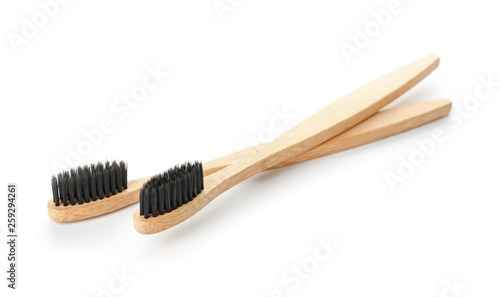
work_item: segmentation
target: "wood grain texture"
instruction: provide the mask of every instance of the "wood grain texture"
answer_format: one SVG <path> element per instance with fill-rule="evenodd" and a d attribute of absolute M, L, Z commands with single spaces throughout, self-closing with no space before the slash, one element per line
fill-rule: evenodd
<path fill-rule="evenodd" d="M 277 164 L 271 168 L 276 168 L 313 159 L 349 149 L 379 140 L 417 127 L 440 118 L 448 114 L 451 108 L 451 101 L 446 99 L 436 99 L 385 110 L 377 113 L 354 127 L 308 151 L 284 162 Z M 69 206 L 55 206 L 51 198 L 48 203 L 49 216 L 52 220 L 60 222 L 70 222 L 94 217 L 106 214 L 139 202 L 139 190 L 143 183 L 147 181 L 149 177 L 139 179 L 130 181 L 128 189 L 109 198 L 79 205 Z M 249 152 L 250 148 L 213 160 L 203 163 L 205 177 L 210 175 L 245 157 Z"/>
<path fill-rule="evenodd" d="M 393 71 L 339 99 L 324 108 L 272 141 L 249 149 L 246 157 L 241 159 L 210 175 L 205 178 L 205 188 L 196 198 L 171 212 L 159 216 L 146 219 L 136 211 L 133 216 L 134 228 L 141 234 L 152 234 L 160 232 L 177 225 L 195 214 L 222 193 L 244 180 L 260 172 L 271 168 L 311 149 L 365 120 L 415 85 L 435 69 L 439 63 L 439 58 L 434 55 L 430 55 Z"/>

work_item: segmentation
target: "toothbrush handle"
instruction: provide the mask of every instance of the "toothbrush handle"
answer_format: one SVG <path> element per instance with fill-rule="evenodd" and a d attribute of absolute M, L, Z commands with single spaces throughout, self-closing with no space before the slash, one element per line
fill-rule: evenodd
<path fill-rule="evenodd" d="M 265 169 L 292 158 L 301 153 L 306 152 L 333 137 L 345 131 L 366 119 L 397 98 L 423 79 L 438 66 L 439 58 L 434 55 L 430 55 L 393 71 L 358 89 L 330 104 L 283 134 L 273 141 L 266 145 L 262 153 L 265 155 L 266 161 Z"/>
<path fill-rule="evenodd" d="M 300 154 L 283 162 L 274 165 L 271 169 L 282 167 L 318 158 L 374 142 L 420 126 L 445 116 L 451 111 L 451 101 L 447 99 L 435 99 L 416 103 L 389 109 L 378 112 L 366 120 L 344 132 L 334 137 L 306 152 Z M 239 162 L 248 155 L 253 148 L 249 148 L 209 161 L 203 163 L 203 168 L 204 176 L 208 176 L 234 163 Z"/>
<path fill-rule="evenodd" d="M 434 55 L 430 55 L 399 68 L 367 84 L 330 104 L 295 126 L 274 140 L 261 146 L 254 147 L 247 158 L 235 163 L 212 175 L 214 180 L 222 184 L 218 186 L 222 192 L 242 181 L 260 172 L 292 159 L 296 156 L 306 152 L 354 126 L 371 116 L 422 80 L 438 66 L 440 58 Z"/>
<path fill-rule="evenodd" d="M 347 95 L 337 100 L 310 117 L 269 143 L 251 149 L 247 157 L 216 172 L 204 179 L 205 185 L 204 190 L 193 200 L 172 212 L 147 219 L 141 216 L 138 209 L 134 214 L 134 227 L 139 233 L 146 234 L 158 233 L 179 224 L 195 214 L 219 195 L 242 181 L 258 173 L 290 159 L 315 147 L 366 119 L 397 98 L 419 82 L 436 68 L 439 63 L 439 57 L 432 55 L 423 58 L 393 71 Z"/>

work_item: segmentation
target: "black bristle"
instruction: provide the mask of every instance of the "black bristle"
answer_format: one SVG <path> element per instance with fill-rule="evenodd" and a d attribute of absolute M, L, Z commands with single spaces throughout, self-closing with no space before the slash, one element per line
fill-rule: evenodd
<path fill-rule="evenodd" d="M 175 167 L 153 177 L 145 183 L 141 189 L 140 200 L 140 214 L 147 218 L 151 215 L 155 217 L 172 211 L 194 199 L 200 193 L 203 188 L 203 171 L 201 162 L 195 162 L 193 163 L 186 163 Z"/>
<path fill-rule="evenodd" d="M 109 169 L 104 169 L 103 173 L 104 189 L 104 194 L 106 197 L 110 197 L 111 196 L 110 183 L 110 176 Z"/>
<path fill-rule="evenodd" d="M 199 192 L 198 190 L 199 186 L 198 175 L 199 177 L 198 171 L 198 167 L 196 167 L 193 169 L 192 176 L 192 197 L 195 197 Z M 191 199 L 192 201 L 192 198 Z"/>
<path fill-rule="evenodd" d="M 140 193 L 140 215 L 144 215 L 144 193 L 145 189 L 143 188 L 141 188 Z"/>
<path fill-rule="evenodd" d="M 62 191 L 62 173 L 59 173 L 57 176 L 58 188 L 60 203 L 63 203 L 62 198 L 63 198 Z"/>
<path fill-rule="evenodd" d="M 63 205 L 66 206 L 68 205 L 68 197 L 66 193 L 67 193 L 67 187 L 64 181 L 63 174 L 61 173 L 59 174 L 58 175 L 58 180 L 59 190 L 60 200 L 61 200 Z"/>
<path fill-rule="evenodd" d="M 175 183 L 175 184 L 177 195 L 176 199 L 178 207 L 179 207 L 184 204 L 183 195 L 182 181 L 181 179 L 177 177 Z"/>
<path fill-rule="evenodd" d="M 98 198 L 101 199 L 105 198 L 104 197 L 104 184 L 103 186 L 104 181 L 103 177 L 103 173 L 102 171 L 98 171 L 96 175 L 97 187 Z"/>
<path fill-rule="evenodd" d="M 121 161 L 120 164 L 120 166 L 122 174 L 122 183 L 123 189 L 127 189 L 128 185 L 127 172 L 128 171 L 127 164 L 125 162 Z"/>
<path fill-rule="evenodd" d="M 83 171 L 85 175 L 89 176 L 91 172 L 90 167 L 87 165 L 86 164 L 83 168 Z"/>
<path fill-rule="evenodd" d="M 63 205 L 64 206 L 87 203 L 108 197 L 122 191 L 127 188 L 127 164 L 122 161 L 113 161 L 111 165 L 107 160 L 104 164 L 100 162 L 96 164 L 87 165 L 62 172 L 52 177 L 51 183 L 54 203 L 57 206 Z"/>
<path fill-rule="evenodd" d="M 194 195 L 193 194 L 195 189 L 194 186 L 192 175 L 193 172 L 188 172 L 185 177 L 186 178 L 187 190 L 187 201 L 191 201 L 194 197 Z"/>
<path fill-rule="evenodd" d="M 160 215 L 165 213 L 165 185 L 161 184 L 158 188 L 158 203 L 159 207 L 158 210 Z"/>
<path fill-rule="evenodd" d="M 200 193 L 204 188 L 204 180 L 203 171 L 203 167 L 201 162 L 198 162 L 197 166 L 198 168 L 198 175 L 199 173 L 198 179 L 201 184 L 200 185 L 198 193 Z"/>
<path fill-rule="evenodd" d="M 183 204 L 185 204 L 189 201 L 189 194 L 187 193 L 191 192 L 192 189 L 188 189 L 188 186 L 190 186 L 190 184 L 188 184 L 188 177 L 189 173 L 187 171 L 184 176 L 181 177 L 182 189 L 182 196 Z"/>
<path fill-rule="evenodd" d="M 68 172 L 68 192 L 69 200 L 71 205 L 75 205 L 76 203 L 76 198 L 75 200 L 76 194 L 76 189 L 75 184 L 76 178 L 76 172 L 73 170 L 71 170 L 71 176 Z"/>
<path fill-rule="evenodd" d="M 150 211 L 149 200 L 150 200 L 149 193 L 149 189 L 147 188 L 145 189 L 144 190 L 144 196 L 143 200 L 144 202 L 144 216 L 145 218 L 149 218 Z"/>
<path fill-rule="evenodd" d="M 83 204 L 84 200 L 83 199 L 83 193 L 82 182 L 83 184 L 81 172 L 80 170 L 79 173 L 76 179 L 76 196 L 78 203 L 79 204 Z"/>
<path fill-rule="evenodd" d="M 151 191 L 150 196 L 151 194 L 151 213 L 153 217 L 156 217 L 158 213 L 158 203 L 157 188 L 152 188 Z"/>
<path fill-rule="evenodd" d="M 172 207 L 171 197 L 172 197 L 171 183 L 169 182 L 168 181 L 165 185 L 165 205 L 166 211 L 167 213 L 171 212 L 173 208 Z"/>
<path fill-rule="evenodd" d="M 83 175 L 82 177 L 82 181 L 83 197 L 85 202 L 87 203 L 91 201 L 90 196 L 90 188 L 89 177 L 86 171 Z"/>
<path fill-rule="evenodd" d="M 175 181 L 169 181 L 168 184 L 170 188 L 170 201 L 172 210 L 175 210 L 177 207 L 178 206 L 177 201 L 177 189 L 175 185 L 176 185 Z"/>
<path fill-rule="evenodd" d="M 116 173 L 113 167 L 110 167 L 108 170 L 109 173 L 110 185 L 111 194 L 114 195 L 117 193 L 116 182 Z"/>
<path fill-rule="evenodd" d="M 53 199 L 55 205 L 58 206 L 60 205 L 60 203 L 58 191 L 57 178 L 54 176 L 53 176 L 51 181 L 52 185 Z"/>
<path fill-rule="evenodd" d="M 92 201 L 96 201 L 98 197 L 97 194 L 97 182 L 96 180 L 97 176 L 95 172 L 93 172 L 90 177 L 90 193 Z"/>
<path fill-rule="evenodd" d="M 67 202 L 68 204 L 70 200 L 70 196 L 69 187 L 70 179 L 69 172 L 65 171 L 66 172 L 62 172 L 62 174 L 60 177 L 60 181 L 62 184 L 62 191 L 60 194 L 61 200 L 63 195 L 65 198 L 66 196 L 66 201 L 69 201 Z"/>
<path fill-rule="evenodd" d="M 117 192 L 122 192 L 123 189 L 122 176 L 121 168 L 114 160 L 113 164 L 114 170 L 115 168 L 116 187 Z"/>

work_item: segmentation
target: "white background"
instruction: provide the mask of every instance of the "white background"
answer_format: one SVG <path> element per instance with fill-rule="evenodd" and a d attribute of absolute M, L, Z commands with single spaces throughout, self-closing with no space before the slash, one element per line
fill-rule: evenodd
<path fill-rule="evenodd" d="M 60 7 L 36 33 L 17 47 L 9 41 L 16 34 L 22 36 L 23 18 L 30 20 L 42 10 L 37 1 L 3 1 L 0 5 L 0 82 L 2 144 L 0 185 L 5 196 L 0 204 L 1 232 L 5 238 L 6 184 L 14 180 L 19 186 L 19 290 L 13 294 L 2 282 L 2 291 L 17 296 L 34 296 L 43 292 L 52 296 L 132 296 L 156 294 L 174 296 L 270 296 L 281 291 L 284 296 L 494 296 L 499 294 L 500 262 L 500 224 L 498 190 L 499 143 L 498 138 L 500 87 L 496 87 L 485 101 L 472 100 L 481 77 L 500 81 L 499 8 L 494 1 L 400 1 L 399 9 L 348 62 L 340 47 L 344 43 L 353 44 L 357 30 L 373 25 L 374 13 L 386 10 L 390 1 L 229 1 L 232 10 L 218 14 L 211 0 L 197 1 L 70 1 Z M 235 151 L 250 137 L 262 135 L 276 116 L 273 110 L 286 111 L 296 116 L 283 126 L 287 129 L 341 96 L 391 70 L 431 53 L 441 55 L 440 68 L 389 107 L 440 98 L 450 98 L 456 115 L 363 147 L 258 175 L 227 191 L 192 219 L 164 233 L 147 236 L 136 233 L 131 224 L 136 205 L 102 217 L 69 224 L 54 223 L 47 216 L 46 203 L 51 198 L 50 180 L 55 163 L 65 164 L 68 151 L 85 141 L 84 131 L 96 129 L 104 118 L 113 122 L 113 129 L 81 159 L 82 163 L 116 159 L 128 161 L 130 179 L 154 175 L 182 161 L 210 160 Z M 169 72 L 169 76 L 125 117 L 111 107 L 122 94 L 129 94 L 148 75 L 147 66 Z M 435 148 L 416 169 L 392 190 L 383 174 L 396 173 L 401 162 L 420 150 L 415 142 L 429 139 L 438 128 L 444 130 L 446 139 Z M 340 245 L 325 260 L 310 262 L 319 240 L 332 240 Z M 316 265 L 299 285 L 285 282 L 282 277 L 301 264 Z M 5 276 L 7 249 L 4 243 L 0 248 L 2 280 Z M 115 283 L 115 273 L 124 271 L 134 279 Z M 469 103 L 461 115 L 455 111 Z"/>

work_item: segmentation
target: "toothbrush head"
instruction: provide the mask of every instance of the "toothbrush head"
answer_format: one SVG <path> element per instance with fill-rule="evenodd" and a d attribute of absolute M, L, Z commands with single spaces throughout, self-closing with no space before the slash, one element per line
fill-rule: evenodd
<path fill-rule="evenodd" d="M 95 164 L 80 166 L 58 174 L 52 177 L 52 183 L 53 201 L 56 206 L 64 206 L 89 203 L 110 197 L 127 189 L 127 164 L 122 161 L 118 162 L 114 161 L 111 163 L 107 161 L 104 164 L 100 162 Z"/>
<path fill-rule="evenodd" d="M 197 162 L 189 163 L 176 166 L 160 174 L 154 176 L 145 183 L 143 185 L 140 191 L 140 215 L 147 219 L 151 216 L 156 217 L 165 213 L 168 213 L 178 208 L 192 200 L 204 189 L 203 171 L 202 162 Z"/>

